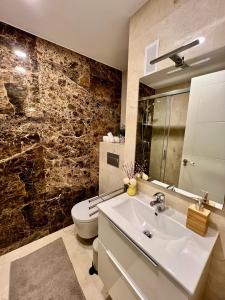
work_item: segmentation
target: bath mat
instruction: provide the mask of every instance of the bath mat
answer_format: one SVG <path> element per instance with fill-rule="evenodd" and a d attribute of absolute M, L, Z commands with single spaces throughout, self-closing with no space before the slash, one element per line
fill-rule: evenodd
<path fill-rule="evenodd" d="M 64 244 L 61 237 L 53 242 L 34 252 L 24 257 L 14 261 L 11 263 L 10 272 L 10 277 L 9 300 L 85 300 L 85 298 L 78 281 Z"/>

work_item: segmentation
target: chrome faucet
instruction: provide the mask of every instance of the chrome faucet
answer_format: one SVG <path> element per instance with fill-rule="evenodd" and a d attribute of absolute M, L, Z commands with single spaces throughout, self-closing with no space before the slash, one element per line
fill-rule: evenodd
<path fill-rule="evenodd" d="M 165 204 L 165 196 L 162 192 L 158 192 L 153 195 L 154 199 L 155 200 L 150 201 L 150 205 L 153 206 L 157 205 L 156 206 L 155 213 L 157 215 L 158 212 L 160 212 L 164 211 L 166 207 Z"/>

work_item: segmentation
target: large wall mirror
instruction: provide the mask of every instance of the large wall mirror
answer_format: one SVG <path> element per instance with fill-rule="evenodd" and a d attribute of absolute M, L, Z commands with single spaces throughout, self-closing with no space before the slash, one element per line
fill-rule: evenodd
<path fill-rule="evenodd" d="M 225 196 L 225 50 L 224 48 L 187 61 L 188 67 L 180 68 L 171 67 L 141 78 L 139 85 L 138 114 L 136 148 L 136 161 L 145 166 L 151 182 L 194 199 L 202 196 L 209 205 L 222 209 Z"/>

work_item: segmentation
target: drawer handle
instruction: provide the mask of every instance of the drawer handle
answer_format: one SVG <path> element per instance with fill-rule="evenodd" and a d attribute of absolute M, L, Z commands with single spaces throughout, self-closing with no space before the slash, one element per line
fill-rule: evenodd
<path fill-rule="evenodd" d="M 111 252 L 112 251 L 107 250 L 106 252 L 108 256 L 113 263 L 120 272 L 127 282 L 132 288 L 140 299 L 143 300 L 147 300 L 147 298 L 143 296 L 141 292 L 133 281 L 124 269 L 113 255 Z"/>

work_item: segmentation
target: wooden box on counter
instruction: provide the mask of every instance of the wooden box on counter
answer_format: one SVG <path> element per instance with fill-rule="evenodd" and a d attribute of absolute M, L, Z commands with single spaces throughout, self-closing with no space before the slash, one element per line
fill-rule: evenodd
<path fill-rule="evenodd" d="M 210 210 L 204 208 L 201 210 L 196 209 L 196 205 L 194 204 L 192 204 L 188 209 L 187 217 L 186 222 L 186 227 L 190 229 L 200 235 L 203 236 L 205 235 L 207 231 L 209 218 L 210 212 Z"/>

